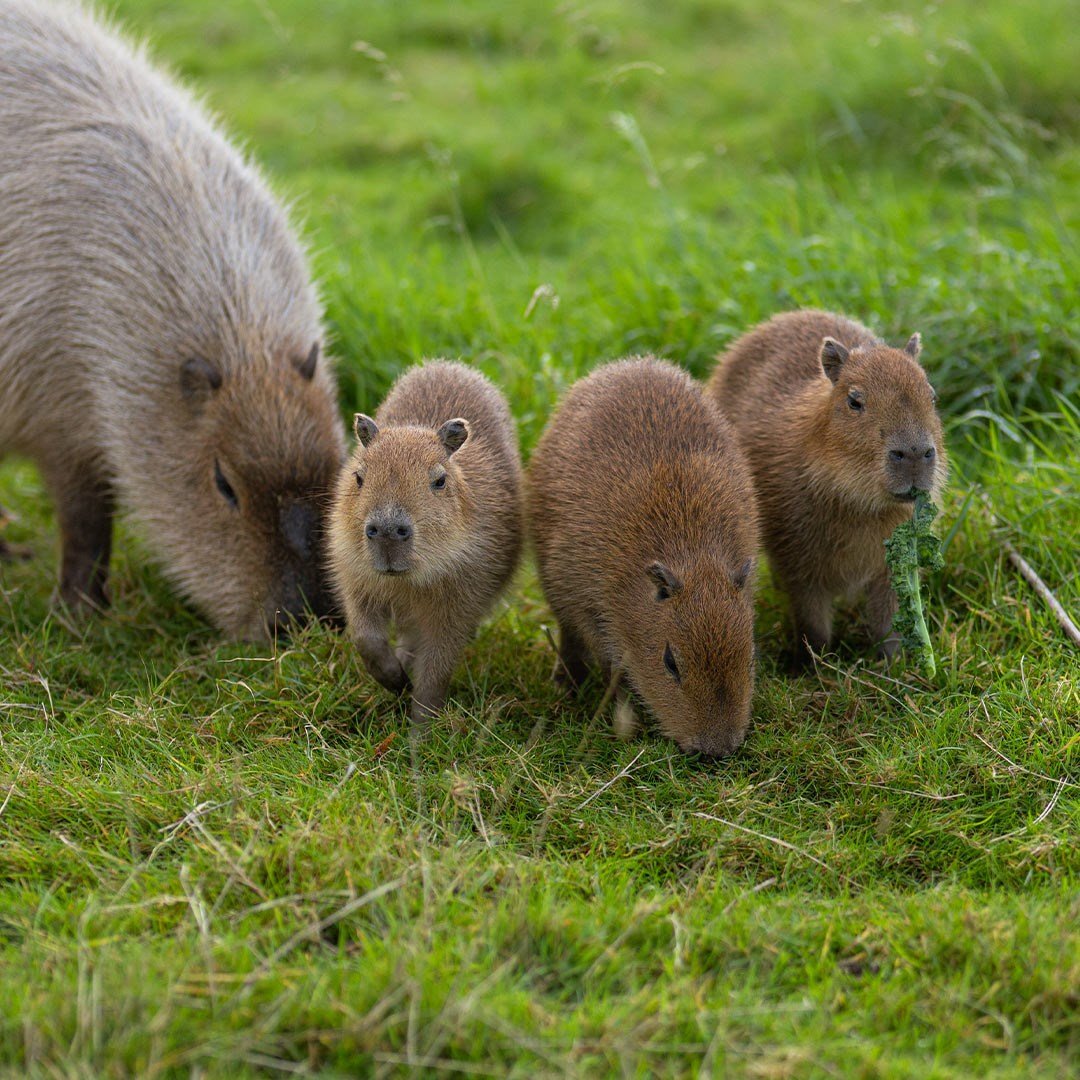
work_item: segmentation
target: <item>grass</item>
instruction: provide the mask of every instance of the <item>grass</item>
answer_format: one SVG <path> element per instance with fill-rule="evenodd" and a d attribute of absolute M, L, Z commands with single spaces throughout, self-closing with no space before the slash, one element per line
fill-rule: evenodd
<path fill-rule="evenodd" d="M 898 341 L 920 329 L 956 464 L 943 515 L 948 565 L 930 584 L 938 682 L 875 666 L 850 644 L 807 678 L 780 672 L 786 611 L 766 586 L 757 623 L 762 662 L 751 738 L 731 761 L 703 767 L 654 735 L 619 744 L 594 712 L 602 689 L 565 703 L 551 685 L 547 616 L 530 567 L 469 650 L 446 715 L 422 741 L 338 636 L 316 629 L 272 648 L 226 644 L 172 598 L 130 529 L 120 530 L 109 616 L 76 628 L 50 609 L 57 530 L 38 474 L 23 461 L 0 466 L 0 502 L 18 515 L 5 534 L 35 557 L 0 569 L 0 1063 L 12 1075 L 512 1074 L 1066 1076 L 1080 1059 L 1080 785 L 1078 654 L 1008 562 L 978 493 L 986 492 L 1007 534 L 1074 614 L 1080 610 L 1076 215 L 1080 125 L 1070 5 L 955 2 L 905 15 L 874 1 L 827 8 L 787 0 L 569 5 L 389 3 L 122 0 L 115 10 L 203 92 L 298 207 L 323 286 L 341 370 L 343 409 L 372 409 L 399 369 L 423 355 L 463 355 L 506 386 L 528 450 L 562 389 L 603 357 L 652 349 L 704 374 L 715 352 L 756 319 L 787 306 L 818 304 L 849 311 Z"/>

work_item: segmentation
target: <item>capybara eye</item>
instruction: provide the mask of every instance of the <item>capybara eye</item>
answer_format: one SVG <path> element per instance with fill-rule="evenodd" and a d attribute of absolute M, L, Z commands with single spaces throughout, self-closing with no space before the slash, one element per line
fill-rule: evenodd
<path fill-rule="evenodd" d="M 858 412 L 864 408 L 864 403 L 860 395 L 853 393 L 848 395 L 848 404 L 851 409 Z"/>
<path fill-rule="evenodd" d="M 446 474 L 442 474 L 431 482 L 431 488 L 434 490 L 440 490 L 444 488 L 446 483 Z"/>
<path fill-rule="evenodd" d="M 663 660 L 665 668 L 674 679 L 677 685 L 681 683 L 681 676 L 669 643 L 667 644 L 664 651 Z"/>
<path fill-rule="evenodd" d="M 364 481 L 364 476 L 359 472 L 355 472 L 355 477 L 358 490 L 363 487 Z"/>
<path fill-rule="evenodd" d="M 214 477 L 215 483 L 219 491 L 224 498 L 234 509 L 238 508 L 238 498 L 234 490 L 225 477 L 220 468 L 219 462 L 215 458 L 214 467 Z"/>

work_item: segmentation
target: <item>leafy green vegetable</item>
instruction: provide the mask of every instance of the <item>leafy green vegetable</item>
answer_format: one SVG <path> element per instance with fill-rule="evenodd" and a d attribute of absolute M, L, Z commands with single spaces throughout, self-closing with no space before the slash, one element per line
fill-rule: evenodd
<path fill-rule="evenodd" d="M 917 491 L 912 517 L 899 525 L 885 542 L 885 556 L 899 604 L 893 623 L 893 630 L 900 635 L 903 646 L 912 651 L 923 670 L 930 678 L 936 674 L 936 665 L 924 614 L 919 575 L 920 566 L 935 571 L 943 566 L 939 540 L 930 529 L 937 512 L 927 492 Z"/>

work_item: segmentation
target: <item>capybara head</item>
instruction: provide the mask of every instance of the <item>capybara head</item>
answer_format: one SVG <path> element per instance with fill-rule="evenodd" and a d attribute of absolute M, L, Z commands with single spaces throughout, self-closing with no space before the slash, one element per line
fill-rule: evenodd
<path fill-rule="evenodd" d="M 329 614 L 336 607 L 322 563 L 324 516 L 345 451 L 331 386 L 320 367 L 318 342 L 305 347 L 229 370 L 202 356 L 187 357 L 180 365 L 181 407 L 187 411 L 190 459 L 182 462 L 186 504 L 168 508 L 154 526 L 170 542 L 169 570 L 181 587 L 222 628 L 235 637 L 259 638 L 285 628 L 291 620 Z"/>
<path fill-rule="evenodd" d="M 915 489 L 938 493 L 947 468 L 941 425 L 935 407 L 935 394 L 918 360 L 921 349 L 920 335 L 914 334 L 902 351 L 876 342 L 849 349 L 831 337 L 824 338 L 820 353 L 823 372 L 832 385 L 821 453 L 833 483 L 874 512 L 900 501 L 913 501 Z"/>
<path fill-rule="evenodd" d="M 338 481 L 336 514 L 340 526 L 346 529 L 357 564 L 374 574 L 389 577 L 405 575 L 418 583 L 443 571 L 466 540 L 467 517 L 471 502 L 467 482 L 454 456 L 470 437 L 469 423 L 461 418 L 449 419 L 437 429 L 405 425 L 380 428 L 372 418 L 357 413 L 353 427 L 359 443 L 350 462 Z"/>
<path fill-rule="evenodd" d="M 625 664 L 630 682 L 656 716 L 663 731 L 685 750 L 724 758 L 742 745 L 749 725 L 754 673 L 752 577 L 753 565 L 751 560 L 736 568 L 724 566 L 718 560 L 698 558 L 683 566 L 656 562 L 641 568 L 640 578 L 627 589 L 634 615 L 621 630 Z"/>

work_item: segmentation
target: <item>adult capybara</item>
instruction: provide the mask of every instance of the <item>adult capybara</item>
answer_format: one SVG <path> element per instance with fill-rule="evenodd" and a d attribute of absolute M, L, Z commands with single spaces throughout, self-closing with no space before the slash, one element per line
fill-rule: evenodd
<path fill-rule="evenodd" d="M 80 8 L 41 0 L 0 0 L 0 452 L 24 453 L 37 463 L 56 504 L 62 548 L 59 596 L 73 607 L 104 604 L 114 512 L 127 511 L 175 587 L 229 635 L 256 638 L 308 607 L 321 614 L 330 604 L 319 557 L 322 507 L 345 453 L 333 378 L 323 355 L 320 306 L 301 250 L 283 211 L 255 169 L 223 138 L 189 96 L 148 63 L 144 55 Z"/>
<path fill-rule="evenodd" d="M 890 630 L 897 603 L 884 561 L 884 540 L 909 516 L 916 488 L 939 495 L 947 470 L 942 428 L 935 408 L 935 395 L 920 364 L 921 338 L 915 333 L 902 350 L 889 347 L 866 327 L 839 315 L 809 310 L 778 315 L 742 336 L 720 359 L 706 390 L 735 426 L 754 475 L 765 545 L 776 579 L 791 598 L 800 661 L 827 648 L 831 642 L 834 599 L 866 588 L 868 629 L 886 656 L 895 653 L 898 642 Z"/>
<path fill-rule="evenodd" d="M 689 376 L 670 364 L 647 358 L 606 364 L 573 386 L 550 421 L 531 459 L 527 477 L 528 520 L 543 589 L 560 626 L 558 672 L 577 683 L 586 675 L 588 656 L 598 662 L 606 681 L 618 672 L 655 714 L 663 731 L 687 750 L 714 756 L 728 755 L 742 743 L 749 723 L 754 675 L 752 573 L 758 535 L 752 480 L 732 428 Z M 617 725 L 631 727 L 625 689 L 620 683 Z"/>
<path fill-rule="evenodd" d="M 521 469 L 514 425 L 502 394 L 481 374 L 459 363 L 430 362 L 402 374 L 373 418 L 358 413 L 354 424 L 359 445 L 339 478 L 330 527 L 331 565 L 351 635 L 373 677 L 396 693 L 412 684 L 413 720 L 424 720 L 442 707 L 453 670 L 472 635 L 510 579 L 519 560 L 522 535 Z M 398 649 L 391 649 L 389 635 L 392 623 L 398 634 Z"/>

